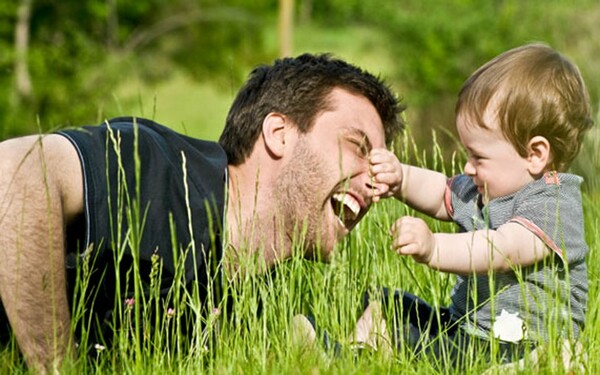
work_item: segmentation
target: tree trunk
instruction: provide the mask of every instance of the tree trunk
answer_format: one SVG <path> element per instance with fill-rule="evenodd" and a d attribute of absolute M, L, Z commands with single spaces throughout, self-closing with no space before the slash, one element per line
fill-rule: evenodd
<path fill-rule="evenodd" d="M 117 0 L 106 0 L 107 12 L 107 45 L 109 49 L 113 49 L 118 46 L 118 30 L 119 24 L 117 6 Z"/>
<path fill-rule="evenodd" d="M 15 28 L 15 60 L 14 62 L 16 93 L 19 100 L 28 99 L 32 96 L 32 84 L 28 64 L 29 34 L 30 19 L 32 4 L 32 0 L 21 0 L 17 10 L 17 18 Z"/>
<path fill-rule="evenodd" d="M 300 9 L 299 22 L 303 25 L 311 24 L 312 18 L 313 0 L 302 0 L 300 5 Z"/>
<path fill-rule="evenodd" d="M 291 56 L 293 48 L 292 43 L 293 15 L 293 11 L 294 7 L 293 0 L 279 0 L 279 53 L 280 57 Z"/>

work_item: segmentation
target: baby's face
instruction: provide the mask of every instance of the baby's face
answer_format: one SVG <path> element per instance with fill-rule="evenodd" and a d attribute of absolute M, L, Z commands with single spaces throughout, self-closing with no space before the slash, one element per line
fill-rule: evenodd
<path fill-rule="evenodd" d="M 520 156 L 515 148 L 503 135 L 499 127 L 494 107 L 489 105 L 483 116 L 485 127 L 473 122 L 467 116 L 459 114 L 457 118 L 457 130 L 462 144 L 467 151 L 468 159 L 463 172 L 470 176 L 478 187 L 479 192 L 482 196 L 485 203 L 492 199 L 511 194 L 519 190 L 527 184 L 534 180 L 533 176 L 529 173 L 530 162 L 529 158 Z"/>

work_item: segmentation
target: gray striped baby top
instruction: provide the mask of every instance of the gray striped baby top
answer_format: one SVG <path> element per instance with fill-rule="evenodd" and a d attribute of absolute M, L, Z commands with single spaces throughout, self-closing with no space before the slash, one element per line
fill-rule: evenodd
<path fill-rule="evenodd" d="M 572 333 L 577 338 L 584 325 L 588 286 L 585 258 L 588 250 L 584 234 L 584 222 L 580 186 L 583 178 L 572 174 L 548 172 L 541 178 L 532 182 L 513 194 L 493 199 L 484 205 L 472 179 L 464 174 L 449 179 L 445 199 L 446 207 L 451 217 L 459 226 L 461 232 L 489 229 L 495 230 L 503 224 L 510 222 L 519 223 L 539 237 L 552 250 L 552 255 L 533 265 L 525 267 L 515 266 L 509 273 L 489 272 L 483 275 L 458 276 L 451 297 L 451 309 L 461 317 L 466 317 L 463 327 L 476 334 L 513 342 L 528 339 L 538 341 L 548 339 L 548 327 L 562 334 Z"/>

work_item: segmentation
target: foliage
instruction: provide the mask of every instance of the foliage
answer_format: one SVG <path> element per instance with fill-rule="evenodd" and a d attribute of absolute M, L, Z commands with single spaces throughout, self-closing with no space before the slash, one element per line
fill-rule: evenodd
<path fill-rule="evenodd" d="M 101 121 L 103 108 L 120 81 L 133 74 L 140 74 L 149 82 L 168 78 L 174 69 L 182 69 L 197 79 L 225 75 L 239 82 L 247 66 L 264 60 L 261 31 L 264 27 L 261 14 L 267 10 L 268 1 L 256 1 L 249 5 L 239 0 L 220 1 L 210 0 L 180 0 L 172 2 L 149 0 L 131 2 L 109 1 L 57 2 L 49 0 L 36 0 L 31 7 L 29 52 L 27 61 L 33 88 L 32 96 L 23 96 L 15 90 L 13 70 L 14 56 L 13 35 L 16 24 L 17 4 L 7 4 L 0 13 L 0 68 L 3 73 L 0 79 L 0 120 L 5 125 L 0 134 L 2 138 L 18 134 L 70 125 Z"/>
<path fill-rule="evenodd" d="M 600 18 L 600 9 L 596 1 L 538 0 L 527 1 L 511 0 L 458 0 L 348 1 L 329 0 L 314 3 L 313 8 L 313 20 L 329 24 L 367 24 L 379 29 L 381 37 L 385 39 L 394 66 L 389 74 L 394 84 L 409 106 L 408 117 L 418 144 L 424 145 L 430 142 L 431 129 L 439 129 L 439 140 L 445 150 L 450 150 L 455 143 L 453 110 L 456 96 L 461 85 L 475 69 L 501 52 L 530 41 L 541 41 L 549 44 L 569 56 L 581 67 L 595 106 L 600 102 L 600 75 L 595 61 L 599 51 L 595 36 L 595 26 Z"/>
<path fill-rule="evenodd" d="M 12 1 L 0 7 L 0 120 L 4 124 L 10 124 L 11 120 L 10 116 L 1 115 L 11 113 L 13 99 L 11 93 L 11 89 L 13 82 L 13 78 L 12 74 L 14 53 L 12 43 L 14 38 L 13 31 L 14 18 L 16 14 L 16 4 Z M 2 133 L 0 130 L 0 139 L 2 139 Z"/>
<path fill-rule="evenodd" d="M 28 63 L 33 89 L 31 97 L 22 97 L 15 88 L 15 63 L 14 33 L 19 2 L 8 2 L 0 11 L 0 104 L 1 138 L 64 126 L 102 121 L 126 78 L 137 77 L 146 84 L 142 89 L 149 91 L 154 83 L 182 78 L 199 82 L 209 82 L 234 93 L 251 66 L 273 60 L 275 31 L 278 1 L 270 0 L 249 1 L 239 0 L 146 0 L 131 2 L 108 0 L 57 3 L 50 0 L 33 0 L 30 20 L 31 32 Z M 297 17 L 305 23 L 296 29 L 311 34 L 295 36 L 296 40 L 313 40 L 322 53 L 337 48 L 325 34 L 330 29 L 341 35 L 333 43 L 353 44 L 361 40 L 342 37 L 350 29 L 377 30 L 370 43 L 346 47 L 361 50 L 352 57 L 361 56 L 360 61 L 373 60 L 370 70 L 381 71 L 385 64 L 385 75 L 409 106 L 407 117 L 419 145 L 429 143 L 430 129 L 438 129 L 438 141 L 448 150 L 454 146 L 453 108 L 457 91 L 464 80 L 480 65 L 502 51 L 532 40 L 545 41 L 574 59 L 583 70 L 595 107 L 600 101 L 600 71 L 595 63 L 600 48 L 594 39 L 595 26 L 600 18 L 600 8 L 594 0 L 567 1 L 469 0 L 372 0 L 296 0 Z M 370 46 L 376 43 L 384 46 L 386 57 Z M 130 100 L 149 96 L 147 91 L 133 94 Z M 317 28 L 305 27 L 311 19 Z M 202 107 L 193 106 L 193 111 L 202 111 Z M 161 113 L 166 119 L 173 114 Z"/>
<path fill-rule="evenodd" d="M 587 12 L 596 9 L 596 2 L 589 0 L 568 1 L 564 0 L 543 1 L 493 0 L 484 1 L 468 0 L 441 1 L 437 0 L 377 1 L 350 1 L 326 0 L 313 5 L 313 19 L 330 24 L 366 23 L 380 28 L 383 35 L 387 35 L 389 46 L 397 62 L 396 76 L 399 84 L 404 85 L 410 90 L 412 102 L 420 105 L 435 102 L 442 93 L 456 93 L 461 84 L 475 68 L 504 50 L 533 40 L 544 41 L 562 50 L 575 39 L 584 37 L 585 25 L 575 22 Z"/>

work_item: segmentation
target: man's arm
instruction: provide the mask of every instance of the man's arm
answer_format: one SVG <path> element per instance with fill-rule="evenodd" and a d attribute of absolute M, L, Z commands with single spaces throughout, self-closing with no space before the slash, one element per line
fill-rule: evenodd
<path fill-rule="evenodd" d="M 35 136 L 12 139 L 0 144 L 0 297 L 7 313 L 11 326 L 29 367 L 43 373 L 59 365 L 63 357 L 74 347 L 70 335 L 70 314 L 67 297 L 65 269 L 65 227 L 67 222 L 83 210 L 83 185 L 80 161 L 75 149 L 67 139 L 56 134 L 43 137 Z"/>
<path fill-rule="evenodd" d="M 392 228 L 394 236 L 393 247 L 396 252 L 402 255 L 410 255 L 417 261 L 437 270 L 458 274 L 482 274 L 492 270 L 500 272 L 506 272 L 517 266 L 529 266 L 541 260 L 550 255 L 551 251 L 539 237 L 518 223 L 508 223 L 501 226 L 496 230 L 481 230 L 464 233 L 432 233 L 426 223 L 421 219 L 410 217 L 404 217 L 396 221 Z"/>

